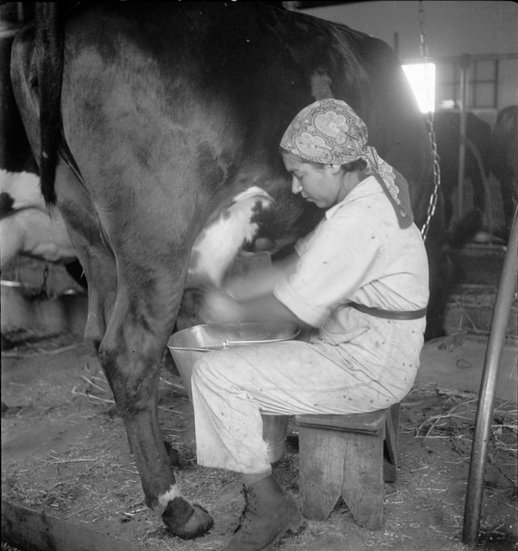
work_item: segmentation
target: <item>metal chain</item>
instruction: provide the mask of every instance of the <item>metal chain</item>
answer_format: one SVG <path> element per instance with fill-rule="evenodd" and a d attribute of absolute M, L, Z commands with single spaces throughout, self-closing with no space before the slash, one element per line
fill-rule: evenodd
<path fill-rule="evenodd" d="M 426 120 L 427 130 L 432 152 L 432 156 L 433 178 L 434 186 L 428 206 L 426 220 L 421 229 L 421 234 L 424 241 L 426 241 L 432 218 L 435 212 L 437 203 L 439 190 L 441 181 L 441 177 L 439 161 L 439 156 L 437 152 L 437 146 L 434 128 L 434 115 L 432 110 L 426 113 Z M 420 32 L 420 51 L 421 59 L 425 65 L 429 60 L 428 49 L 425 36 L 425 20 L 423 0 L 419 0 L 419 5 L 418 16 Z"/>

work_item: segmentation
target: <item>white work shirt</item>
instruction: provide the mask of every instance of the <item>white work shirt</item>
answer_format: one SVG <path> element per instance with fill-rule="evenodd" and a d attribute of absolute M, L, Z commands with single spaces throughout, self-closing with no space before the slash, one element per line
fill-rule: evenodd
<path fill-rule="evenodd" d="M 358 317 L 352 316 L 347 302 L 353 301 L 371 307 L 400 311 L 421 309 L 426 306 L 429 298 L 428 281 L 428 261 L 422 237 L 414 223 L 407 229 L 400 228 L 393 208 L 375 177 L 369 176 L 358 184 L 340 203 L 327 210 L 324 218 L 310 234 L 296 243 L 296 250 L 300 258 L 293 273 L 275 285 L 274 295 L 300 319 L 313 327 L 321 327 L 321 333 L 341 334 L 340 342 L 345 335 L 356 330 L 350 323 Z"/>

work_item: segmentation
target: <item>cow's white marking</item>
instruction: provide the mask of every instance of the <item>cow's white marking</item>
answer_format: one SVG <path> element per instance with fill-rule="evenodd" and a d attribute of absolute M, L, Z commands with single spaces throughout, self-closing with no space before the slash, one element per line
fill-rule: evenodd
<path fill-rule="evenodd" d="M 160 514 L 162 514 L 166 508 L 169 502 L 173 500 L 178 497 L 183 497 L 183 496 L 177 484 L 172 484 L 168 491 L 158 496 L 158 506 L 159 510 L 157 512 Z"/>
<path fill-rule="evenodd" d="M 24 172 L 9 172 L 4 169 L 0 169 L 0 192 L 8 193 L 13 198 L 14 202 L 12 208 L 15 210 L 31 207 L 46 211 L 46 206 L 40 190 L 40 181 L 39 176 L 32 173 Z"/>
<path fill-rule="evenodd" d="M 197 286 L 210 283 L 219 287 L 225 273 L 241 248 L 245 240 L 250 241 L 255 237 L 259 225 L 251 220 L 258 201 L 263 208 L 268 208 L 273 202 L 273 198 L 261 188 L 253 186 L 233 197 L 231 206 L 222 211 L 218 217 L 206 227 L 202 233 L 197 237 L 192 250 L 188 276 L 188 285 Z"/>

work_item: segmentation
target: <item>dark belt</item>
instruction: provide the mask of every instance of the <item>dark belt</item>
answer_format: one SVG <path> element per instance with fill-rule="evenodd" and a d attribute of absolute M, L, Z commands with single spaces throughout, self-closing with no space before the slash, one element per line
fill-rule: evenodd
<path fill-rule="evenodd" d="M 351 301 L 348 305 L 363 313 L 379 318 L 395 320 L 413 320 L 421 318 L 425 316 L 427 311 L 426 307 L 418 310 L 406 311 L 393 311 L 385 310 L 373 307 L 368 307 Z"/>

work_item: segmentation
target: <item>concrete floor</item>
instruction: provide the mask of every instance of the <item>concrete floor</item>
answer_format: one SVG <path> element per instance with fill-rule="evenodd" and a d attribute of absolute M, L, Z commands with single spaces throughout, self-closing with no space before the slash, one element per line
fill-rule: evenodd
<path fill-rule="evenodd" d="M 425 344 L 421 356 L 421 366 L 417 375 L 416 384 L 433 384 L 446 388 L 454 388 L 459 390 L 478 393 L 480 389 L 488 338 L 469 335 L 455 335 L 429 341 Z M 509 339 L 502 352 L 496 386 L 496 398 L 518 402 L 518 341 Z"/>

